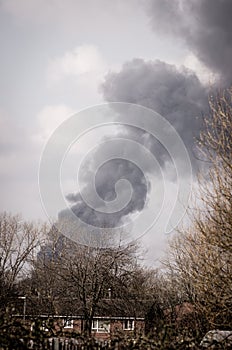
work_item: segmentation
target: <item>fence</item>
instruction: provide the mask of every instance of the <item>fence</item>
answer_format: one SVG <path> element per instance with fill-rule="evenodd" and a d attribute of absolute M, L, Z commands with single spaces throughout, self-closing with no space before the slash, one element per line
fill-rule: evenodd
<path fill-rule="evenodd" d="M 52 341 L 48 341 L 46 350 L 104 350 L 114 349 L 117 350 L 118 348 L 118 344 L 111 345 L 110 342 L 105 341 L 99 342 L 101 341 L 91 341 L 84 343 L 86 344 L 80 343 L 79 344 L 78 340 L 60 339 L 54 338 L 56 339 L 52 339 Z M 32 348 L 33 350 L 36 348 Z"/>
<path fill-rule="evenodd" d="M 100 341 L 92 339 L 84 341 L 74 339 L 66 338 L 54 338 L 46 340 L 39 344 L 31 340 L 27 342 L 23 341 L 16 342 L 18 344 L 13 344 L 9 346 L 0 346 L 0 350 L 120 350 L 127 349 L 127 347 L 121 347 L 117 341 L 112 342 L 110 341 Z"/>

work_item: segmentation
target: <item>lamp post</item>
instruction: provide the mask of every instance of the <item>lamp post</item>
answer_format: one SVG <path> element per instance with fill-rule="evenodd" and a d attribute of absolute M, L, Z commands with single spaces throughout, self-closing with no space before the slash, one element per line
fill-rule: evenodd
<path fill-rule="evenodd" d="M 23 321 L 25 322 L 26 308 L 26 296 L 21 296 L 17 298 L 24 300 L 23 301 Z"/>

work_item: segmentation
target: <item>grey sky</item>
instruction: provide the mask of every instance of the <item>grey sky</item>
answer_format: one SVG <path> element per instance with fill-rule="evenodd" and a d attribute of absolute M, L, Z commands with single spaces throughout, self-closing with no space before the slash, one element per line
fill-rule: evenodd
<path fill-rule="evenodd" d="M 190 114 L 197 114 L 204 110 L 206 93 L 205 86 L 216 79 L 229 83 L 231 75 L 232 30 L 229 17 L 231 1 L 221 0 L 200 0 L 197 6 L 195 1 L 168 1 L 154 0 L 148 1 L 130 0 L 126 1 L 90 0 L 81 1 L 77 0 L 0 0 L 0 125 L 1 165 L 0 176 L 1 198 L 0 209 L 9 211 L 22 213 L 24 217 L 35 219 L 46 218 L 41 206 L 37 176 L 40 156 L 46 141 L 56 127 L 64 120 L 81 109 L 106 101 L 121 101 L 138 103 L 157 110 L 176 126 L 189 150 L 192 146 L 192 134 L 200 129 Z M 80 156 L 84 155 L 88 142 L 97 143 L 105 134 L 101 133 L 90 141 L 82 141 L 78 151 Z M 67 193 L 76 193 L 72 185 L 67 173 Z M 187 72 L 182 66 L 192 69 L 195 73 Z M 160 234 L 156 240 L 162 241 Z M 151 242 L 153 235 L 146 241 Z"/>
<path fill-rule="evenodd" d="M 103 79 L 106 72 L 119 68 L 124 61 L 136 57 L 152 58 L 155 56 L 178 61 L 182 51 L 176 47 L 171 56 L 162 40 L 155 37 L 149 27 L 147 17 L 139 3 L 132 1 L 119 1 L 115 3 L 107 1 L 38 1 L 25 0 L 19 1 L 9 0 L 0 2 L 0 41 L 1 45 L 0 68 L 0 106 L 1 126 L 1 160 L 1 209 L 22 212 L 24 216 L 35 218 L 43 216 L 40 206 L 37 184 L 37 173 L 39 158 L 47 136 L 64 118 L 80 109 L 103 101 L 102 95 L 98 91 L 99 82 Z M 53 81 L 50 72 L 55 61 L 64 58 L 65 54 L 74 52 L 76 48 L 82 48 L 84 61 L 88 55 L 88 45 L 94 48 L 103 63 L 99 68 L 92 62 L 93 70 L 87 71 L 79 75 L 77 69 L 72 75 L 72 66 L 69 74 L 62 74 L 58 80 Z M 45 135 L 42 143 L 35 143 L 34 136 Z M 41 122 L 40 118 L 41 114 L 45 115 Z M 61 117 L 56 119 L 58 112 Z"/>

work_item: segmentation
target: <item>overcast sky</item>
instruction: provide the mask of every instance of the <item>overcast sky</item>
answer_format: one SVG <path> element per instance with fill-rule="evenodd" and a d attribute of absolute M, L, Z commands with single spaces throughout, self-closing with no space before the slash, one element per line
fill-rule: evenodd
<path fill-rule="evenodd" d="M 232 39 L 231 18 L 232 4 L 231 0 L 175 0 L 171 1 L 163 0 L 119 0 L 115 1 L 103 0 L 0 0 L 0 127 L 1 163 L 0 176 L 1 198 L 0 209 L 17 213 L 22 213 L 23 217 L 31 219 L 46 219 L 40 200 L 38 181 L 38 171 L 40 158 L 46 143 L 54 130 L 65 120 L 82 109 L 106 102 L 129 102 L 151 108 L 166 118 L 176 129 L 188 150 L 194 175 L 198 168 L 192 152 L 194 136 L 198 134 L 201 125 L 196 120 L 197 115 L 207 111 L 207 87 L 215 83 L 219 86 L 227 86 L 231 83 Z M 150 175 L 148 187 L 144 186 L 143 177 L 138 169 L 132 171 L 130 166 L 122 160 L 121 164 L 110 165 L 98 175 L 97 190 L 103 199 L 112 200 L 113 189 L 106 190 L 107 186 L 121 177 L 118 170 L 125 172 L 126 179 L 133 182 L 138 190 L 131 203 L 131 207 L 113 220 L 120 220 L 129 214 L 133 215 L 146 209 L 145 200 L 151 186 L 159 182 L 158 176 L 149 169 L 144 170 Z M 161 146 L 141 132 L 128 128 L 111 130 L 102 130 L 81 141 L 77 149 L 79 159 L 103 139 L 113 139 L 112 135 L 125 136 L 146 146 L 157 158 L 169 180 L 168 187 L 170 198 L 175 191 L 170 163 Z M 64 183 L 64 193 L 72 199 L 76 211 L 83 209 L 78 190 L 73 187 L 74 179 L 70 179 L 76 171 L 69 172 L 69 167 L 75 163 L 73 152 L 67 162 Z M 151 247 L 149 252 L 150 260 L 155 261 L 165 240 L 162 232 L 153 232 L 144 237 L 144 242 Z M 105 154 L 100 145 L 93 151 L 97 159 Z M 88 178 L 84 173 L 84 187 L 88 193 Z M 65 208 L 57 208 L 57 216 L 60 209 L 65 213 Z M 128 152 L 129 158 L 133 151 L 129 148 Z"/>

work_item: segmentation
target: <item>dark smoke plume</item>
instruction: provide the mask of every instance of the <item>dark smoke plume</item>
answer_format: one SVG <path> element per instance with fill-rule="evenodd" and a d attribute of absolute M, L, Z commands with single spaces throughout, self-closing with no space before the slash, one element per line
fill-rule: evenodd
<path fill-rule="evenodd" d="M 102 88 L 105 99 L 110 102 L 115 101 L 129 102 L 142 105 L 152 109 L 160 114 L 170 122 L 175 128 L 183 140 L 188 151 L 192 162 L 193 167 L 196 171 L 197 163 L 194 151 L 194 145 L 195 137 L 197 137 L 201 128 L 201 114 L 207 110 L 207 96 L 205 88 L 194 73 L 186 69 L 178 70 L 175 66 L 159 61 L 145 61 L 141 59 L 135 59 L 123 65 L 122 70 L 118 73 L 111 73 L 107 76 Z M 165 150 L 160 147 L 155 141 L 150 140 L 149 148 L 155 153 L 159 160 L 166 156 Z M 132 133 L 130 129 L 126 129 L 133 139 L 135 131 Z"/>
<path fill-rule="evenodd" d="M 187 47 L 196 55 L 198 59 L 202 62 L 213 72 L 218 74 L 220 79 L 221 84 L 228 86 L 232 83 L 232 23 L 231 19 L 232 7 L 232 0 L 178 0 L 149 0 L 148 5 L 147 12 L 151 20 L 151 24 L 155 32 L 171 35 L 177 39 L 182 39 Z"/>
<path fill-rule="evenodd" d="M 194 171 L 197 172 L 199 164 L 194 153 L 194 144 L 201 128 L 201 116 L 208 113 L 208 88 L 201 83 L 194 72 L 186 69 L 179 70 L 175 66 L 159 61 L 145 61 L 141 59 L 134 59 L 123 65 L 121 71 L 107 75 L 101 88 L 106 101 L 127 102 L 139 104 L 152 109 L 159 113 L 173 125 L 183 140 L 189 153 Z M 164 35 L 172 35 L 173 41 L 182 40 L 188 49 L 207 67 L 218 76 L 217 86 L 230 86 L 232 78 L 232 23 L 231 19 L 232 7 L 232 0 L 171 0 L 151 0 L 145 4 L 154 32 Z M 130 163 L 123 160 L 110 161 L 100 172 L 96 182 L 97 192 L 105 199 L 114 197 L 114 183 L 121 178 L 127 178 L 131 183 L 135 191 L 133 198 L 126 209 L 116 214 L 109 216 L 94 211 L 86 206 L 79 194 L 68 196 L 75 203 L 71 210 L 86 221 L 99 222 L 109 221 L 108 226 L 112 227 L 133 212 L 143 210 L 148 189 L 144 182 L 144 175 Z M 154 154 L 165 171 L 165 166 L 170 160 L 166 151 L 156 140 L 134 128 L 125 127 L 123 131 L 119 132 L 118 136 L 126 137 L 146 145 Z M 96 152 L 96 156 L 100 157 L 102 151 L 100 147 Z M 88 191 L 88 182 L 86 181 L 86 191 Z M 104 158 L 104 151 L 101 156 Z M 147 169 L 148 174 L 151 169 Z"/>

